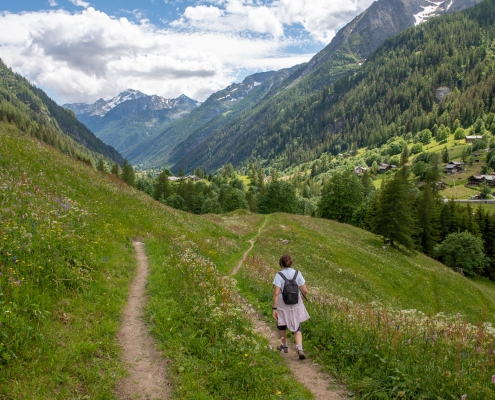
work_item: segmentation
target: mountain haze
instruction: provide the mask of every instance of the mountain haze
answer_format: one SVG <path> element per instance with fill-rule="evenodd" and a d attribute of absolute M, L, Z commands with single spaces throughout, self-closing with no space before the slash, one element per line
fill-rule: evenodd
<path fill-rule="evenodd" d="M 77 103 L 63 105 L 75 112 L 78 118 L 82 122 L 106 143 L 111 145 L 122 152 L 164 128 L 170 123 L 195 109 L 199 103 L 183 95 L 175 99 L 168 99 L 155 95 L 150 96 L 132 89 L 128 89 L 110 100 L 100 99 L 93 104 Z"/>
<path fill-rule="evenodd" d="M 155 166 L 167 166 L 173 164 L 172 160 L 177 160 L 181 158 L 185 151 L 190 151 L 195 148 L 214 131 L 259 102 L 270 93 L 278 88 L 281 83 L 296 70 L 299 66 L 288 69 L 284 69 L 277 72 L 267 72 L 254 74 L 245 78 L 242 83 L 235 83 L 222 90 L 211 95 L 207 100 L 185 117 L 175 121 L 162 131 L 148 138 L 127 151 L 122 152 L 136 165 L 142 165 L 146 167 Z"/>

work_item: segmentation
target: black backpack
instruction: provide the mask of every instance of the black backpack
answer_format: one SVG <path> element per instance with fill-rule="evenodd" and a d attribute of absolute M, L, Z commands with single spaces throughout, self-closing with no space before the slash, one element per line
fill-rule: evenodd
<path fill-rule="evenodd" d="M 299 288 L 296 282 L 296 278 L 298 274 L 297 269 L 292 279 L 287 279 L 285 275 L 280 272 L 278 273 L 284 280 L 284 287 L 282 292 L 282 296 L 285 304 L 291 305 L 298 304 L 299 296 Z"/>

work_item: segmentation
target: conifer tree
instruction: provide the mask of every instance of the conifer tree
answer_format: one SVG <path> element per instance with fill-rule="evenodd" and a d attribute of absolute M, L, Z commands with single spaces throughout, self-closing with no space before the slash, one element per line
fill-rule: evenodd
<path fill-rule="evenodd" d="M 106 166 L 104 160 L 102 156 L 100 156 L 97 162 L 96 169 L 101 172 L 107 172 L 106 170 Z"/>
<path fill-rule="evenodd" d="M 126 161 L 125 159 L 122 168 L 121 179 L 126 183 L 131 186 L 134 186 L 135 182 L 135 175 L 134 170 L 131 164 Z"/>
<path fill-rule="evenodd" d="M 114 163 L 111 170 L 111 174 L 118 176 L 119 176 L 120 172 L 120 169 L 118 163 Z"/>
<path fill-rule="evenodd" d="M 393 248 L 398 243 L 410 250 L 414 248 L 414 243 L 412 238 L 415 222 L 412 211 L 412 199 L 407 180 L 399 170 L 392 178 L 384 182 L 379 195 L 376 213 L 371 222 L 371 227 L 373 232 L 381 235 L 390 241 L 390 244 Z"/>
<path fill-rule="evenodd" d="M 407 145 L 406 145 L 403 150 L 401 154 L 400 163 L 401 166 L 405 166 L 409 161 L 409 149 Z"/>
<path fill-rule="evenodd" d="M 169 197 L 172 193 L 172 192 L 169 181 L 167 172 L 165 170 L 160 173 L 160 174 L 157 179 L 154 190 L 153 197 L 156 201 L 163 197 L 164 200 Z"/>
<path fill-rule="evenodd" d="M 418 227 L 418 231 L 416 235 L 417 239 L 417 243 L 424 253 L 431 256 L 434 256 L 434 247 L 441 241 L 440 232 L 440 213 L 439 204 L 431 185 L 425 185 L 420 193 L 416 207 L 416 216 Z"/>

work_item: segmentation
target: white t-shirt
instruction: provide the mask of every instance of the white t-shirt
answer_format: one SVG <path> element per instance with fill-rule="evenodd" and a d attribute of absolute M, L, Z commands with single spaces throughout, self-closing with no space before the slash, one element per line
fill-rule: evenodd
<path fill-rule="evenodd" d="M 275 286 L 280 287 L 281 291 L 280 289 L 279 299 L 282 299 L 282 293 L 284 286 L 285 282 L 283 278 L 277 273 L 275 276 L 273 283 Z M 296 270 L 292 268 L 283 268 L 280 272 L 285 275 L 286 279 L 293 279 Z M 299 287 L 305 284 L 305 280 L 300 270 L 296 278 L 296 283 L 297 283 Z"/>

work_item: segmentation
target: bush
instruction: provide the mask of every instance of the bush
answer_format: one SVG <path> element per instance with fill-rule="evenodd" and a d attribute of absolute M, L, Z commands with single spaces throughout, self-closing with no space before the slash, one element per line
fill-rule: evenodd
<path fill-rule="evenodd" d="M 435 251 L 438 256 L 442 258 L 443 262 L 448 266 L 456 270 L 461 269 L 465 274 L 473 276 L 477 273 L 482 273 L 484 268 L 489 265 L 489 260 L 485 255 L 483 251 L 483 241 L 465 230 L 465 232 L 453 233 L 447 236 L 447 238 L 439 245 L 435 246 Z"/>

